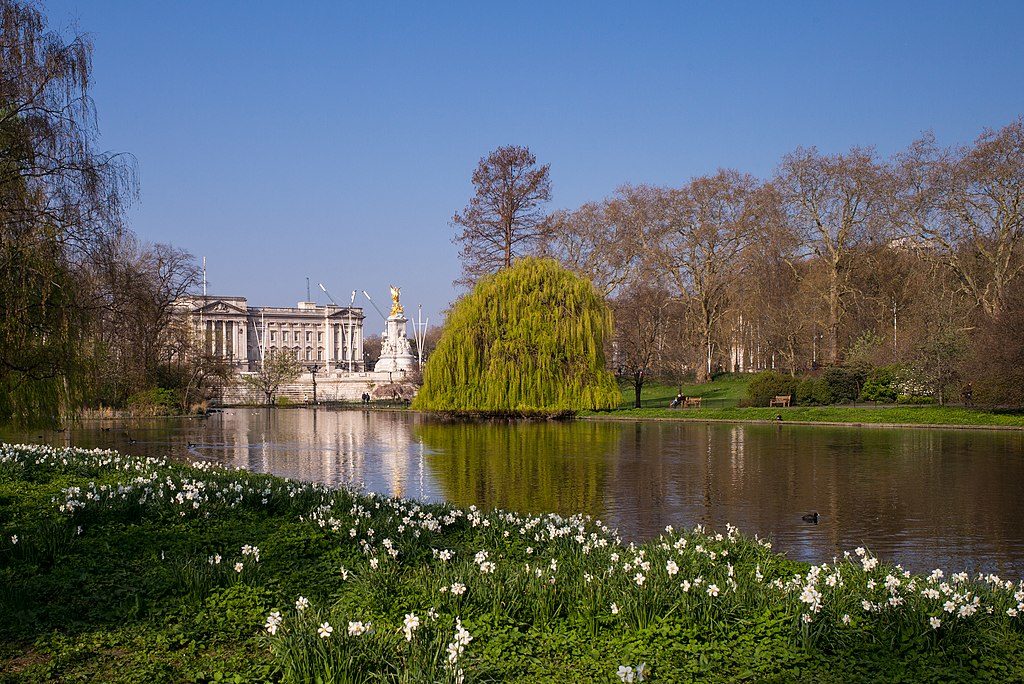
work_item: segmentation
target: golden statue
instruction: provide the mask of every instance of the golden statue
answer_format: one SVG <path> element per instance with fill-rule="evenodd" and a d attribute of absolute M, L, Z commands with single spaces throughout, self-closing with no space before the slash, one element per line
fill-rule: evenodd
<path fill-rule="evenodd" d="M 390 286 L 390 291 L 392 302 L 392 307 L 390 313 L 391 316 L 404 315 L 404 310 L 399 301 L 401 289 L 393 285 Z"/>

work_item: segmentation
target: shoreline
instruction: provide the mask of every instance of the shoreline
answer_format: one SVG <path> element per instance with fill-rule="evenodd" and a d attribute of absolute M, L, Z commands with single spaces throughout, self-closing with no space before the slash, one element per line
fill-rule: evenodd
<path fill-rule="evenodd" d="M 588 414 L 575 417 L 579 420 L 634 421 L 700 423 L 754 424 L 783 426 L 787 425 L 837 427 L 877 428 L 900 429 L 904 428 L 929 429 L 1024 431 L 1024 426 L 988 424 L 924 423 L 845 422 L 841 421 L 787 420 L 780 421 L 756 418 L 669 417 L 665 416 L 622 416 L 599 414 Z"/>
<path fill-rule="evenodd" d="M 677 416 L 623 414 L 637 409 L 620 409 L 609 412 L 590 412 L 569 417 L 569 420 L 612 421 L 626 422 L 635 421 L 727 424 L 782 425 L 894 429 L 928 429 L 1002 431 L 1019 432 L 1024 431 L 1024 425 L 1011 425 L 992 423 L 954 423 L 844 420 L 810 420 L 798 418 L 778 420 L 754 417 L 733 417 L 725 418 L 681 415 Z M 337 411 L 370 411 L 390 413 L 412 413 L 435 417 L 440 415 L 435 412 L 412 409 L 406 406 L 381 406 L 336 403 L 319 405 L 301 404 L 278 406 L 222 405 L 207 413 L 214 413 L 225 410 L 270 409 L 294 410 L 299 409 L 321 409 Z M 182 418 L 197 417 L 194 413 L 154 416 L 132 416 L 128 415 L 104 416 L 78 416 L 77 421 L 117 421 L 160 418 Z M 524 420 L 551 419 L 560 420 L 566 418 L 515 417 Z M 640 409 L 652 411 L 663 411 L 668 409 Z M 884 411 L 888 409 L 864 409 Z"/>

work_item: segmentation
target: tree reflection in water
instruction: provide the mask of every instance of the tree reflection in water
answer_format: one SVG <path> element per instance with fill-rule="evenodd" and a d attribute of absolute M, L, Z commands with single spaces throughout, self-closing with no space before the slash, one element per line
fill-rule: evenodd
<path fill-rule="evenodd" d="M 430 421 L 415 426 L 415 433 L 433 453 L 427 459 L 428 467 L 447 500 L 462 506 L 476 505 L 485 508 L 499 508 L 533 513 L 554 512 L 564 515 L 586 513 L 598 518 L 605 514 L 605 494 L 608 476 L 623 427 L 617 423 L 528 421 L 443 422 Z"/>

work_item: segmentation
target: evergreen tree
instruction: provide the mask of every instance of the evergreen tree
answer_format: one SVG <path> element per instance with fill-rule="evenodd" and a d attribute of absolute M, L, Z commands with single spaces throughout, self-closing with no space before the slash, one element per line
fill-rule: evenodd
<path fill-rule="evenodd" d="M 611 332 L 611 314 L 605 302 L 590 282 L 580 278 L 550 259 L 524 258 L 498 273 L 481 280 L 474 290 L 455 305 L 438 346 L 424 369 L 424 383 L 413 405 L 420 409 L 449 412 L 506 415 L 552 415 L 573 413 L 580 410 L 613 408 L 620 402 L 620 394 L 613 377 L 605 367 L 604 344 Z"/>

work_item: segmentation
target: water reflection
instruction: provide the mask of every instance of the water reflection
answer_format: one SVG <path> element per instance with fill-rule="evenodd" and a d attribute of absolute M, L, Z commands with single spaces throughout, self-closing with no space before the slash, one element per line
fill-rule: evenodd
<path fill-rule="evenodd" d="M 655 536 L 665 525 L 688 526 L 699 522 L 720 529 L 728 522 L 751 534 L 771 535 L 776 547 L 804 560 L 821 561 L 860 544 L 918 571 L 937 567 L 998 572 L 1024 578 L 1024 434 L 1017 432 L 866 429 L 794 426 L 617 422 L 531 423 L 440 423 L 402 412 L 238 409 L 204 419 L 167 419 L 84 425 L 64 433 L 0 434 L 2 439 L 117 448 L 128 453 L 199 457 L 294 478 L 357 486 L 385 494 L 527 511 L 586 512 L 618 528 L 627 539 Z M 801 515 L 816 509 L 822 516 L 818 526 L 802 523 Z"/>
<path fill-rule="evenodd" d="M 429 422 L 416 425 L 415 433 L 433 453 L 428 459 L 429 469 L 440 485 L 446 499 L 462 506 L 473 504 L 487 508 L 500 508 L 533 513 L 556 512 L 568 515 L 583 512 L 599 518 L 606 514 L 606 506 L 614 507 L 614 502 L 606 499 L 609 470 L 614 471 L 614 453 L 622 427 L 612 423 L 586 422 L 561 423 L 545 422 L 517 422 L 445 423 Z"/>

